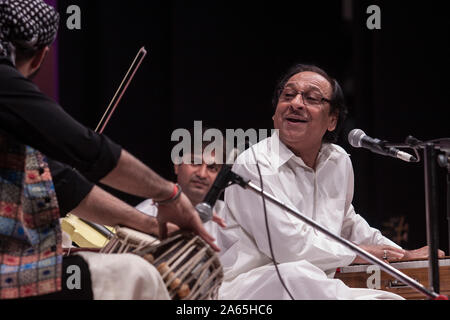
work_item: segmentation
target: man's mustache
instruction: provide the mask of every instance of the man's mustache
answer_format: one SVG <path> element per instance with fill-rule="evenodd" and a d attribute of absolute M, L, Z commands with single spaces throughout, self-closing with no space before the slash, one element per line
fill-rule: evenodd
<path fill-rule="evenodd" d="M 209 184 L 202 179 L 195 178 L 190 180 L 190 181 L 194 183 L 197 183 L 202 184 L 208 187 L 211 185 Z"/>

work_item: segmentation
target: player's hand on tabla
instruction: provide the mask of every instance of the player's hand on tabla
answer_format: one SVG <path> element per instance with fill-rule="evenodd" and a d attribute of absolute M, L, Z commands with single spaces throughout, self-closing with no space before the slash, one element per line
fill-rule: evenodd
<path fill-rule="evenodd" d="M 160 204 L 158 207 L 158 217 L 157 215 L 160 231 L 160 236 L 162 239 L 166 238 L 168 232 L 166 223 L 170 222 L 176 224 L 180 229 L 192 231 L 197 234 L 202 238 L 216 251 L 221 251 L 214 242 L 215 240 L 205 229 L 199 215 L 187 197 L 182 192 L 180 197 L 174 201 L 167 204 Z"/>

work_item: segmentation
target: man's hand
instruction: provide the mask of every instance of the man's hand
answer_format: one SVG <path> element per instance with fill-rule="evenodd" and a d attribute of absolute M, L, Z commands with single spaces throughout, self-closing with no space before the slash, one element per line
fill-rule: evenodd
<path fill-rule="evenodd" d="M 424 247 L 414 250 L 407 250 L 405 254 L 404 259 L 410 260 L 419 259 L 428 259 L 429 257 L 429 248 L 428 246 L 424 246 Z M 438 250 L 438 257 L 441 258 L 445 256 L 445 255 L 444 251 L 440 250 Z"/>
<path fill-rule="evenodd" d="M 176 200 L 167 204 L 159 205 L 158 208 L 158 215 L 157 217 L 160 231 L 159 234 L 162 239 L 166 238 L 168 233 L 167 226 L 169 222 L 176 224 L 179 228 L 191 231 L 197 234 L 202 238 L 216 251 L 220 251 L 219 247 L 214 243 L 215 239 L 206 231 L 200 218 L 197 212 L 187 197 L 182 192 L 180 197 Z"/>
<path fill-rule="evenodd" d="M 378 258 L 387 262 L 390 261 L 395 261 L 404 258 L 405 254 L 405 250 L 390 246 L 386 245 L 361 245 L 360 248 L 364 250 Z M 363 257 L 357 256 L 353 262 L 353 264 L 360 264 L 369 263 Z"/>
<path fill-rule="evenodd" d="M 220 227 L 225 228 L 227 226 L 224 219 L 217 215 L 216 212 L 213 212 L 213 214 L 212 221 L 218 224 Z"/>
<path fill-rule="evenodd" d="M 146 218 L 145 222 L 138 225 L 135 225 L 134 228 L 138 231 L 145 233 L 161 238 L 160 233 L 159 224 L 156 217 L 148 216 L 146 216 Z M 167 223 L 167 231 L 169 235 L 179 230 L 178 226 L 172 223 Z"/>

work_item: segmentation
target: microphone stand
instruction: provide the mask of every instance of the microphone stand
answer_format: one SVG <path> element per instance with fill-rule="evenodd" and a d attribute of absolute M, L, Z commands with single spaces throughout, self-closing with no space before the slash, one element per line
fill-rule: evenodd
<path fill-rule="evenodd" d="M 335 234 L 311 219 L 303 215 L 294 208 L 287 205 L 272 195 L 268 193 L 250 181 L 245 179 L 233 172 L 231 170 L 228 178 L 230 182 L 229 186 L 236 184 L 247 190 L 251 190 L 256 193 L 265 197 L 272 203 L 285 210 L 291 214 L 309 225 L 342 244 L 367 260 L 377 265 L 386 272 L 431 299 L 436 300 L 440 299 L 447 300 L 448 298 L 424 287 L 424 286 L 407 275 L 401 272 L 390 265 L 367 252 L 351 242 Z"/>
<path fill-rule="evenodd" d="M 449 239 L 448 247 L 450 251 L 450 148 L 445 151 L 445 155 L 439 155 L 438 158 L 438 162 L 441 167 L 446 168 L 447 168 L 447 212 L 448 232 Z"/>
<path fill-rule="evenodd" d="M 432 291 L 439 293 L 440 288 L 438 250 L 439 238 L 438 222 L 439 214 L 438 210 L 437 175 L 437 168 L 436 164 L 438 163 L 442 166 L 447 166 L 448 171 L 447 178 L 447 215 L 449 231 L 450 238 L 450 165 L 449 161 L 450 149 L 450 139 L 439 139 L 426 142 L 423 142 L 409 135 L 404 144 L 391 144 L 387 143 L 385 147 L 410 148 L 414 149 L 417 154 L 417 149 L 423 149 L 424 155 L 425 200 L 426 208 L 427 243 L 429 248 L 429 284 Z M 441 150 L 446 152 L 447 156 L 444 158 L 440 155 L 438 160 L 437 150 Z M 449 249 L 450 251 L 450 242 Z"/>
<path fill-rule="evenodd" d="M 440 291 L 440 287 L 438 257 L 438 252 L 437 254 L 439 240 L 438 233 L 438 220 L 439 214 L 438 210 L 437 179 L 437 173 L 436 169 L 437 161 L 437 157 L 435 147 L 432 143 L 427 143 L 424 147 L 425 186 L 426 211 L 427 241 L 429 248 L 429 280 L 432 290 L 439 293 Z"/>

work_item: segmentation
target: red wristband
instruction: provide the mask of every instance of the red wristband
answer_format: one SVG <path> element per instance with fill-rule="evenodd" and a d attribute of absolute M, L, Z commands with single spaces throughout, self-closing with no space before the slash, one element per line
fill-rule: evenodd
<path fill-rule="evenodd" d="M 178 185 L 176 184 L 174 184 L 174 188 L 171 196 L 168 200 L 165 201 L 169 201 L 171 200 L 177 195 L 178 191 Z"/>
<path fill-rule="evenodd" d="M 161 204 L 166 204 L 170 203 L 174 201 L 180 196 L 181 192 L 181 186 L 178 184 L 176 184 L 175 183 L 173 192 L 170 198 L 166 200 L 160 201 L 156 201 L 156 203 Z"/>

